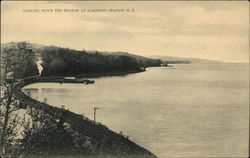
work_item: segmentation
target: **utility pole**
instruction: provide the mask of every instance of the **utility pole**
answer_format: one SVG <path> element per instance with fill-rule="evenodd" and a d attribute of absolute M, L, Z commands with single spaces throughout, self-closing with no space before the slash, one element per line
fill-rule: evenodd
<path fill-rule="evenodd" d="M 100 108 L 96 107 L 94 107 L 94 123 L 96 123 L 96 110 Z"/>
<path fill-rule="evenodd" d="M 45 97 L 43 103 L 45 103 L 46 105 L 47 101 L 47 97 L 46 99 Z"/>

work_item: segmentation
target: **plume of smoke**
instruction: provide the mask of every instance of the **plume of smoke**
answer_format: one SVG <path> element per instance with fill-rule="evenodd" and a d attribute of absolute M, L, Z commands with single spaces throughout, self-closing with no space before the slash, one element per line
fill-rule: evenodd
<path fill-rule="evenodd" d="M 39 73 L 40 76 L 41 74 L 41 73 L 43 69 L 42 65 L 40 64 L 42 64 L 42 60 L 41 59 L 37 59 L 39 60 L 36 62 Z"/>

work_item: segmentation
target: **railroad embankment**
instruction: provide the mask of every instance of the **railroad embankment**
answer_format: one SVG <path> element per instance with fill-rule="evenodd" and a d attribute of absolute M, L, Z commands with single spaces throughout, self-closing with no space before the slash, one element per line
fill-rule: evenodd
<path fill-rule="evenodd" d="M 28 96 L 22 91 L 22 87 L 32 83 L 52 81 L 52 79 L 47 80 L 44 78 L 42 79 L 37 77 L 35 78 L 29 78 L 20 82 L 17 87 L 15 94 L 20 101 L 20 107 L 26 109 L 30 108 L 34 108 L 42 111 L 46 113 L 57 117 L 63 121 L 63 122 L 77 133 L 85 136 L 90 138 L 90 142 L 94 145 L 97 144 L 100 149 L 96 154 L 100 157 L 113 157 L 111 156 L 120 157 L 146 158 L 156 158 L 156 156 L 146 149 L 138 145 L 125 136 L 114 132 L 109 129 L 104 125 L 95 122 L 82 115 L 77 114 L 65 109 L 61 108 L 55 107 L 46 103 L 40 102 Z"/>

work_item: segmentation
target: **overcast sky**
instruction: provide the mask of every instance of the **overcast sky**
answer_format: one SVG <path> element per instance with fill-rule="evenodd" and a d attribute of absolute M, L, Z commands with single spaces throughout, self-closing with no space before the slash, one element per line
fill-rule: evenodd
<path fill-rule="evenodd" d="M 21 41 L 25 40 L 34 43 L 49 45 L 53 45 L 78 49 L 108 51 L 124 51 L 135 54 L 147 56 L 154 55 L 161 55 L 183 57 L 192 57 L 219 60 L 230 62 L 249 62 L 249 3 L 246 1 L 237 2 L 233 1 L 215 2 L 186 2 L 182 1 L 176 2 L 165 1 L 151 2 L 142 1 L 132 2 L 126 2 L 122 1 L 118 2 L 56 2 L 21 2 L 13 1 L 11 2 L 1 2 L 1 42 L 4 43 L 12 41 Z M 23 12 L 24 9 L 56 9 L 79 9 L 78 13 L 61 12 L 61 13 L 34 13 Z M 136 12 L 93 12 L 89 13 L 80 11 L 82 9 L 134 9 Z"/>

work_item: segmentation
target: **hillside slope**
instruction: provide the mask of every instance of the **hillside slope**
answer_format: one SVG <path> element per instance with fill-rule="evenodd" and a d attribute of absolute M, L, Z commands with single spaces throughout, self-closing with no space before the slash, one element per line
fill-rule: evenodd
<path fill-rule="evenodd" d="M 42 68 L 43 66 L 42 76 L 78 76 L 87 74 L 106 73 L 121 73 L 141 71 L 141 69 L 147 67 L 160 66 L 161 60 L 157 59 L 153 59 L 131 54 L 124 52 L 106 52 L 96 51 L 76 50 L 67 48 L 63 48 L 54 46 L 46 46 L 38 44 L 32 44 L 31 42 L 30 46 L 36 53 L 38 58 L 42 60 Z M 2 44 L 2 48 L 10 47 L 16 44 L 13 41 L 12 43 Z"/>
<path fill-rule="evenodd" d="M 196 64 L 202 64 L 217 63 L 223 63 L 223 62 L 215 60 L 211 60 L 196 58 L 190 58 L 178 57 L 168 56 L 156 55 L 152 55 L 154 56 L 149 56 L 149 57 L 154 59 L 158 59 L 162 60 L 163 63 L 172 64 L 191 64 L 189 63 Z"/>

